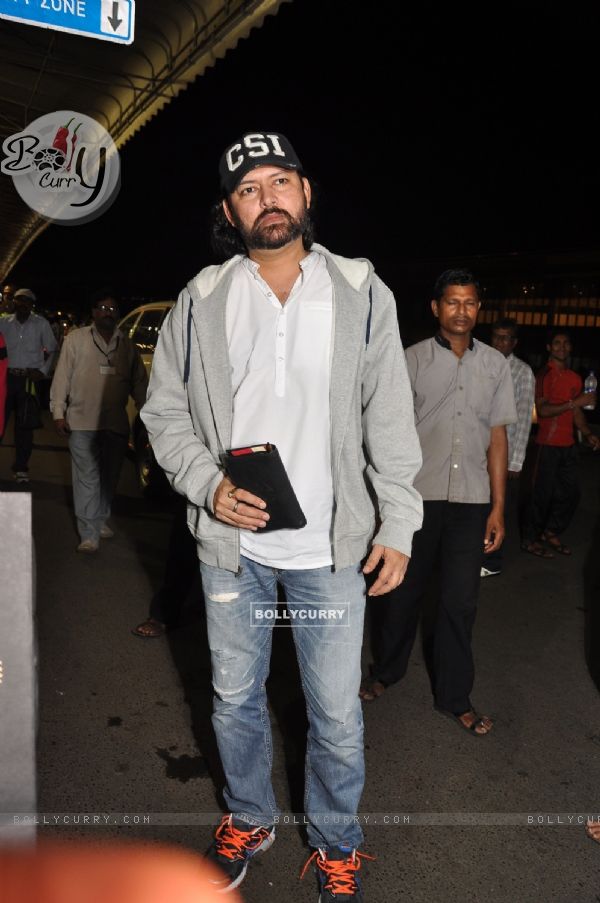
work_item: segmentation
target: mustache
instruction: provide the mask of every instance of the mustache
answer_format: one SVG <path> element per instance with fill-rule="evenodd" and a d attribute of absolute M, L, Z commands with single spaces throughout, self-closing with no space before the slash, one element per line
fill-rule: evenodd
<path fill-rule="evenodd" d="M 286 211 L 280 208 L 273 207 L 263 211 L 255 221 L 254 228 L 260 224 L 262 220 L 270 215 L 276 214 L 280 215 L 284 217 L 291 222 L 291 218 L 290 214 Z"/>

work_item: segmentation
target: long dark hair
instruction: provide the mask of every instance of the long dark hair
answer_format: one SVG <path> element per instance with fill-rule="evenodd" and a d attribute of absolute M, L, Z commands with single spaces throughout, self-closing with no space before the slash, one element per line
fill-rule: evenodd
<path fill-rule="evenodd" d="M 246 254 L 247 250 L 238 230 L 230 224 L 225 215 L 222 203 L 227 198 L 222 198 L 213 205 L 210 214 L 211 246 L 214 253 L 221 259 L 226 260 L 238 254 Z M 317 188 L 311 180 L 311 205 L 306 212 L 306 226 L 302 234 L 303 246 L 305 250 L 309 251 L 315 239 L 314 211 L 316 200 Z M 298 173 L 302 179 L 302 174 Z"/>

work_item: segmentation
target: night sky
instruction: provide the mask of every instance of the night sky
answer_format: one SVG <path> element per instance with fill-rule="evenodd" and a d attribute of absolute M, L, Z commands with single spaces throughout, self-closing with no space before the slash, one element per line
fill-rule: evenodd
<path fill-rule="evenodd" d="M 286 133 L 319 189 L 317 237 L 333 251 L 351 256 L 368 256 L 400 298 L 418 273 L 428 285 L 445 259 L 472 261 L 475 256 L 599 248 L 599 155 L 596 135 L 599 101 L 598 14 L 567 5 L 554 12 L 544 4 L 420 4 L 417 10 L 389 2 L 358 3 L 293 0 L 272 17 L 138 133 L 122 150 L 122 190 L 111 210 L 95 222 L 77 227 L 51 226 L 16 267 L 14 275 L 19 284 L 30 284 L 48 301 L 82 304 L 98 285 L 113 284 L 132 307 L 140 299 L 172 297 L 204 265 L 214 261 L 207 240 L 207 215 L 218 191 L 217 160 L 224 146 L 247 130 L 274 130 Z M 397 25 L 389 24 L 390 11 L 400 10 Z"/>

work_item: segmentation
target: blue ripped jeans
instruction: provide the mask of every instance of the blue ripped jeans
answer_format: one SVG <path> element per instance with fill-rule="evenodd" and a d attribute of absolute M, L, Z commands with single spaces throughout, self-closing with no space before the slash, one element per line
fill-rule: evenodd
<path fill-rule="evenodd" d="M 238 818 L 253 825 L 273 825 L 278 814 L 271 781 L 272 742 L 265 683 L 269 673 L 273 623 L 277 609 L 277 582 L 284 586 L 309 722 L 305 775 L 305 810 L 310 846 L 326 848 L 341 844 L 356 847 L 362 842 L 362 831 L 353 818 L 357 812 L 364 781 L 363 724 L 359 691 L 361 672 L 360 662 L 365 602 L 365 584 L 359 565 L 335 571 L 330 567 L 302 570 L 277 570 L 242 557 L 241 572 L 237 574 L 201 563 L 212 664 L 214 696 L 213 724 L 227 782 L 224 795 L 230 811 Z"/>

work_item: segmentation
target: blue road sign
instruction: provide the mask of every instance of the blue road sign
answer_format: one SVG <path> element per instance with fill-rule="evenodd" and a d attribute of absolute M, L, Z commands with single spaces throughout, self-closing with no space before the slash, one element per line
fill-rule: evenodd
<path fill-rule="evenodd" d="M 124 44 L 132 44 L 134 36 L 135 0 L 0 0 L 0 17 L 14 21 Z"/>

